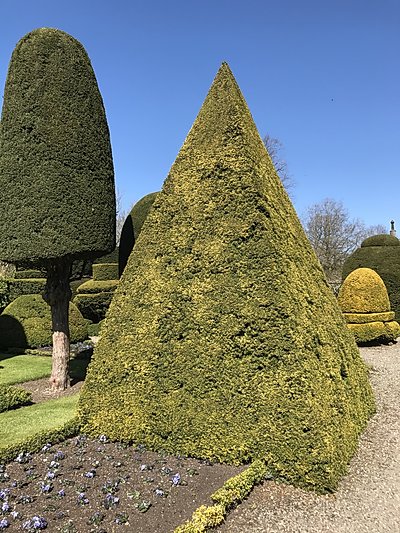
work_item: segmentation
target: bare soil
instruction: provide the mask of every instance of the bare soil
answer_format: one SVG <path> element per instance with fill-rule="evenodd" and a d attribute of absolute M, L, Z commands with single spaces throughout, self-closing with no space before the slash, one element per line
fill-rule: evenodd
<path fill-rule="evenodd" d="M 110 442 L 103 438 L 93 440 L 82 435 L 56 445 L 47 447 L 38 453 L 20 457 L 16 461 L 0 467 L 0 530 L 2 518 L 8 523 L 7 531 L 36 531 L 43 529 L 68 533 L 104 532 L 166 533 L 171 532 L 191 516 L 194 510 L 202 504 L 211 505 L 210 495 L 228 479 L 244 469 L 180 456 L 176 457 L 148 451 L 141 446 L 133 447 Z M 43 528 L 35 527 L 35 516 L 37 525 L 42 521 Z"/>

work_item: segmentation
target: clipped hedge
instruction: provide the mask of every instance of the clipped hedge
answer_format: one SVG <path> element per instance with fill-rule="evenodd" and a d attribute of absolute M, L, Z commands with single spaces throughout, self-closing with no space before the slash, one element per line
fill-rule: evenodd
<path fill-rule="evenodd" d="M 97 323 L 104 319 L 113 297 L 114 292 L 106 291 L 108 292 L 90 293 L 82 294 L 78 293 L 72 301 L 76 305 L 83 317 L 95 323 Z"/>
<path fill-rule="evenodd" d="M 26 348 L 30 348 L 42 346 L 47 346 L 52 344 L 52 331 L 50 307 L 46 304 L 41 295 L 24 295 L 19 297 L 6 307 L 0 316 L 0 346 L 7 349 L 13 347 Z M 87 322 L 74 304 L 70 302 L 69 312 L 70 340 L 72 343 L 85 340 L 87 337 Z"/>
<path fill-rule="evenodd" d="M 84 317 L 92 322 L 97 323 L 104 319 L 112 299 L 114 291 L 118 285 L 118 279 L 114 279 L 96 280 L 89 280 L 82 284 L 77 289 L 77 293 L 73 300 L 75 304 L 81 312 Z M 93 271 L 94 277 L 100 277 L 108 275 L 113 275 L 117 274 L 118 264 L 93 264 Z"/>
<path fill-rule="evenodd" d="M 369 237 L 362 242 L 361 247 L 355 250 L 348 258 L 343 265 L 342 280 L 344 280 L 350 273 L 358 268 L 369 268 L 377 272 L 382 279 L 387 289 L 392 311 L 394 311 L 396 316 L 396 320 L 400 321 L 400 241 L 395 237 L 387 234 Z"/>
<path fill-rule="evenodd" d="M 40 451 L 46 443 L 54 444 L 62 442 L 68 438 L 78 435 L 80 430 L 80 423 L 79 418 L 75 416 L 70 420 L 58 428 L 46 431 L 42 431 L 17 444 L 4 447 L 0 447 L 0 462 L 9 462 L 13 460 L 21 453 L 32 453 Z"/>
<path fill-rule="evenodd" d="M 386 311 L 388 312 L 368 313 L 345 313 L 344 315 L 346 322 L 351 323 L 358 324 L 362 324 L 370 322 L 389 322 L 395 320 L 395 313 L 392 311 Z"/>
<path fill-rule="evenodd" d="M 378 344 L 392 342 L 400 335 L 400 325 L 394 320 L 395 314 L 390 311 L 390 304 L 387 291 L 382 279 L 374 270 L 367 268 L 358 268 L 349 274 L 340 288 L 338 296 L 338 302 L 343 312 L 348 328 L 354 335 L 357 344 L 368 344 L 373 343 Z"/>
<path fill-rule="evenodd" d="M 30 392 L 26 391 L 22 388 L 13 386 L 0 385 L 0 413 L 9 410 L 17 408 L 22 406 L 29 405 L 32 401 L 32 396 Z"/>
<path fill-rule="evenodd" d="M 114 292 L 118 285 L 118 280 L 109 279 L 111 280 L 97 281 L 89 280 L 82 284 L 77 288 L 77 295 L 86 294 L 96 294 L 106 292 Z"/>
<path fill-rule="evenodd" d="M 73 300 L 77 293 L 80 286 L 86 282 L 91 280 L 90 276 L 86 278 L 82 278 L 77 280 L 70 281 L 71 292 L 71 296 L 70 300 Z"/>
<path fill-rule="evenodd" d="M 7 285 L 3 288 L 4 300 L 4 307 L 12 302 L 19 297 L 24 295 L 37 294 L 42 294 L 44 290 L 46 282 L 46 278 L 17 278 L 15 279 L 8 279 L 2 280 L 3 284 L 5 283 Z"/>
<path fill-rule="evenodd" d="M 84 431 L 94 435 L 105 434 L 116 441 L 139 442 L 151 449 L 205 458 L 224 463 L 241 464 L 258 459 L 263 460 L 272 474 L 291 483 L 321 491 L 335 488 L 357 446 L 358 438 L 375 408 L 367 371 L 319 263 L 267 153 L 243 97 L 228 66 L 223 64 L 168 176 L 147 217 L 114 296 L 91 361 L 78 404 Z"/>
<path fill-rule="evenodd" d="M 118 269 L 118 263 L 101 263 L 99 264 L 93 264 L 92 268 L 93 276 L 93 280 L 96 281 L 114 280 L 118 280 L 119 276 Z"/>
<path fill-rule="evenodd" d="M 18 279 L 30 279 L 28 278 L 40 279 L 45 277 L 44 273 L 39 270 L 29 269 L 25 270 L 17 270 L 15 273 L 15 278 Z"/>
<path fill-rule="evenodd" d="M 228 511 L 245 499 L 254 487 L 256 485 L 262 482 L 267 473 L 267 469 L 264 463 L 260 460 L 256 460 L 242 472 L 226 481 L 222 487 L 212 494 L 211 499 L 216 503 L 211 506 L 201 506 L 194 512 L 191 519 L 184 524 L 175 529 L 173 533 L 202 533 L 210 529 L 219 525 L 223 522 Z"/>
<path fill-rule="evenodd" d="M 354 335 L 356 341 L 358 345 L 371 344 L 386 344 L 395 341 L 400 335 L 400 325 L 395 321 L 390 322 L 380 322 L 358 323 L 349 323 L 348 327 Z"/>

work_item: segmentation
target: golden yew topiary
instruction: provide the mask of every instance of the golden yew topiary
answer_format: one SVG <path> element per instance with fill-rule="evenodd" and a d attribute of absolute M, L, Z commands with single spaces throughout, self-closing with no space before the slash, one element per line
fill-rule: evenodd
<path fill-rule="evenodd" d="M 262 142 L 242 94 L 227 64 L 223 64 L 170 172 L 147 217 L 114 296 L 81 393 L 79 410 L 85 432 L 108 435 L 111 439 L 139 442 L 151 449 L 205 458 L 237 465 L 257 458 L 267 464 L 270 472 L 290 482 L 322 491 L 334 489 L 356 448 L 358 438 L 375 407 L 366 369 L 319 263 Z"/>
<path fill-rule="evenodd" d="M 338 301 L 341 308 L 344 313 L 378 313 L 390 311 L 390 304 L 386 288 L 380 276 L 373 270 L 369 268 L 358 268 L 349 274 L 341 286 L 338 297 Z"/>
<path fill-rule="evenodd" d="M 343 283 L 339 291 L 338 301 L 347 323 L 348 327 L 353 333 L 358 344 L 371 343 L 384 343 L 394 341 L 400 334 L 400 326 L 394 319 L 396 314 L 390 310 L 390 303 L 386 287 L 381 277 L 373 270 L 369 268 L 358 268 L 349 274 Z"/>

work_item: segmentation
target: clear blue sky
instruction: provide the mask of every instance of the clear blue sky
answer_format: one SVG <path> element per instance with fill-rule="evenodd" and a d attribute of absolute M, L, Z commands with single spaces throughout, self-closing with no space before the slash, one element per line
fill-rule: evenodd
<path fill-rule="evenodd" d="M 391 217 L 400 223 L 400 6 L 399 0 L 129 0 L 0 0 L 0 89 L 2 94 L 11 53 L 20 37 L 38 27 L 55 27 L 70 33 L 84 45 L 91 59 L 104 100 L 111 134 L 117 187 L 126 210 L 146 193 L 159 190 L 193 122 L 222 61 L 228 62 L 241 88 L 261 135 L 269 134 L 283 142 L 285 158 L 294 181 L 293 202 L 300 216 L 309 205 L 328 197 L 342 201 L 352 217 L 360 217 L 367 225 L 383 224 L 388 227 Z"/>

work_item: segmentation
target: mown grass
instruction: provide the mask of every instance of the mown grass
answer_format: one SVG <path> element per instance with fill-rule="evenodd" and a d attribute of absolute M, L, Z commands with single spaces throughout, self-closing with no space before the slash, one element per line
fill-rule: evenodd
<path fill-rule="evenodd" d="M 75 416 L 79 393 L 75 395 L 52 400 L 10 411 L 0 413 L 0 448 L 10 445 L 14 445 L 35 434 L 46 430 L 50 430 L 61 426 Z"/>
<path fill-rule="evenodd" d="M 51 375 L 51 357 L 26 355 L 17 355 L 13 356 L 2 354 L 0 354 L 0 384 L 10 385 L 38 379 Z"/>

